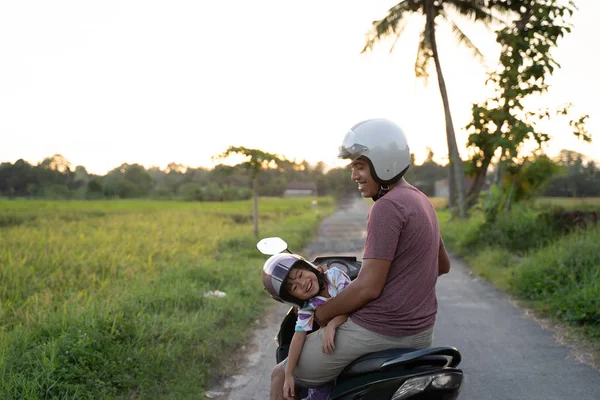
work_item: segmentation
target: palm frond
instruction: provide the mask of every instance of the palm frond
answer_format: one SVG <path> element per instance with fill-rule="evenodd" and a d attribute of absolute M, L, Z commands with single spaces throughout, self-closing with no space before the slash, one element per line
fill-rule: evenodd
<path fill-rule="evenodd" d="M 480 61 L 480 62 L 484 62 L 485 58 L 483 54 L 478 48 L 470 39 L 460 28 L 456 23 L 445 15 L 445 13 L 441 13 L 446 21 L 447 21 L 456 37 L 459 44 L 462 44 L 470 50 L 472 51 L 474 57 Z"/>
<path fill-rule="evenodd" d="M 374 21 L 371 29 L 366 35 L 366 42 L 364 47 L 360 53 L 364 53 L 373 49 L 374 45 L 387 36 L 396 35 L 396 41 L 406 25 L 400 24 L 408 15 L 418 11 L 421 6 L 422 1 L 416 0 L 404 0 L 389 9 L 388 13 L 383 19 Z"/>
<path fill-rule="evenodd" d="M 423 79 L 425 85 L 427 85 L 428 80 L 429 76 L 428 70 L 428 66 L 430 62 L 433 57 L 433 52 L 429 38 L 428 27 L 426 23 L 420 35 L 419 44 L 414 68 L 415 76 L 419 78 Z"/>
<path fill-rule="evenodd" d="M 392 44 L 389 51 L 390 55 L 392 53 L 403 31 L 404 31 L 405 25 L 400 25 L 395 33 L 396 36 L 393 43 Z"/>
<path fill-rule="evenodd" d="M 444 4 L 448 9 L 452 9 L 460 15 L 478 22 L 482 22 L 484 25 L 488 26 L 493 23 L 505 24 L 507 21 L 499 17 L 508 17 L 511 13 L 510 6 L 506 6 L 504 2 L 484 0 L 452 0 L 444 2 Z"/>

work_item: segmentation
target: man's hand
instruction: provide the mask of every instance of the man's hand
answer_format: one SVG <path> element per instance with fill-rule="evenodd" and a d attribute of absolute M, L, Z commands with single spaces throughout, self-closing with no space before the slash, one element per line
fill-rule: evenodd
<path fill-rule="evenodd" d="M 322 350 L 324 354 L 333 354 L 335 349 L 335 341 L 336 327 L 333 326 L 333 324 L 328 324 L 324 330 L 322 345 Z"/>
<path fill-rule="evenodd" d="M 439 254 L 438 259 L 438 276 L 440 276 L 449 272 L 450 270 L 450 260 L 445 248 L 443 240 L 440 238 Z"/>

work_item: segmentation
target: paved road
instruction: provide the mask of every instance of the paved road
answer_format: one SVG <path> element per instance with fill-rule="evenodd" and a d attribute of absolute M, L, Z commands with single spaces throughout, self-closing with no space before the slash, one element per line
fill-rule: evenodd
<path fill-rule="evenodd" d="M 451 273 L 440 278 L 437 288 L 439 307 L 438 319 L 435 330 L 434 345 L 449 345 L 457 347 L 463 355 L 462 367 L 465 374 L 463 389 L 459 398 L 463 400 L 529 400 L 556 400 L 561 399 L 600 400 L 600 372 L 575 360 L 569 349 L 559 344 L 554 340 L 552 331 L 543 328 L 523 310 L 515 306 L 503 294 L 471 275 L 464 263 L 453 257 Z M 243 400 L 259 400 L 268 399 L 270 373 L 275 363 L 274 353 L 276 347 L 273 339 L 287 307 L 275 305 L 266 316 L 261 329 L 256 331 L 252 342 L 246 346 L 248 355 L 244 368 L 211 390 L 214 399 Z M 344 254 L 360 256 L 364 238 L 364 230 L 369 203 L 361 200 L 346 205 L 324 221 L 314 242 L 302 253 L 309 258 L 317 254 Z"/>

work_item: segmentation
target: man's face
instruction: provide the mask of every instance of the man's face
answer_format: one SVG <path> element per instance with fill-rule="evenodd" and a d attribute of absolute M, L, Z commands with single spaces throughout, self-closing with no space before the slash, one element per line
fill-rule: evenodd
<path fill-rule="evenodd" d="M 378 193 L 379 189 L 379 185 L 372 177 L 370 172 L 370 168 L 367 160 L 360 158 L 351 163 L 351 172 L 352 170 L 351 179 L 358 183 L 358 189 L 363 197 L 368 198 L 374 197 Z"/>

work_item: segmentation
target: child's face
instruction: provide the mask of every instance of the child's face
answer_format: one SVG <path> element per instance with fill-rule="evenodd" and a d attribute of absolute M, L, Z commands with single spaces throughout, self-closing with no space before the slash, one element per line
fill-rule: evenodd
<path fill-rule="evenodd" d="M 286 288 L 289 294 L 301 300 L 306 300 L 316 296 L 320 290 L 317 276 L 314 272 L 298 268 L 294 268 L 290 271 L 286 281 Z"/>

